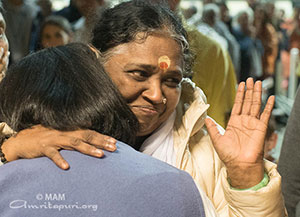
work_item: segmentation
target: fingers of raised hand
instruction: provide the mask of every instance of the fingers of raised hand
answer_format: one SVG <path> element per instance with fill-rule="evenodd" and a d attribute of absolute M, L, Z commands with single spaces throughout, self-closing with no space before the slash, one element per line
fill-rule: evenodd
<path fill-rule="evenodd" d="M 95 147 L 107 150 L 108 151 L 115 151 L 116 149 L 116 139 L 113 138 L 105 135 L 103 135 L 95 131 L 91 130 L 78 130 L 76 131 L 68 132 L 67 135 L 75 139 L 72 140 L 71 138 L 70 142 L 76 147 L 78 147 L 78 144 L 86 143 Z"/>
<path fill-rule="evenodd" d="M 245 88 L 245 83 L 243 82 L 240 83 L 238 89 L 234 105 L 232 111 L 232 115 L 238 115 L 242 114 L 245 115 L 249 115 L 249 114 L 254 117 L 259 118 L 260 111 L 261 105 L 261 98 L 262 92 L 261 81 L 258 81 L 254 83 L 252 78 L 248 78 L 246 82 L 246 91 Z"/>
<path fill-rule="evenodd" d="M 243 103 L 242 110 L 242 114 L 246 115 L 250 114 L 252 104 L 253 94 L 254 85 L 253 80 L 252 78 L 248 78 L 246 82 L 246 90 L 245 97 Z"/>
<path fill-rule="evenodd" d="M 264 122 L 267 126 L 268 124 L 268 122 L 270 118 L 272 111 L 275 101 L 275 96 L 270 96 L 264 109 L 263 113 L 261 115 L 260 120 Z"/>
<path fill-rule="evenodd" d="M 61 155 L 59 151 L 56 148 L 52 147 L 47 147 L 49 148 L 45 148 L 42 152 L 45 156 L 52 160 L 58 167 L 65 170 L 69 168 L 69 165 L 64 159 Z"/>
<path fill-rule="evenodd" d="M 243 103 L 245 87 L 245 82 L 241 82 L 238 87 L 237 92 L 235 99 L 235 100 L 232 111 L 232 115 L 239 115 L 241 111 Z"/>
<path fill-rule="evenodd" d="M 253 95 L 251 109 L 250 115 L 254 117 L 259 118 L 261 106 L 262 90 L 262 82 L 260 81 L 256 81 L 258 82 L 255 82 Z"/>

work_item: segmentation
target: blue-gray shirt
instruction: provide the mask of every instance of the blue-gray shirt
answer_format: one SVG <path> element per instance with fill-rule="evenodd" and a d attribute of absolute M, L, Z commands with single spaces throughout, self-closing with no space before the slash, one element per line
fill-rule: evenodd
<path fill-rule="evenodd" d="M 200 217 L 205 216 L 202 201 L 196 185 L 190 175 L 151 157 L 138 152 L 125 144 L 118 142 L 118 149 L 115 153 L 105 152 L 106 156 L 102 159 L 93 158 L 73 151 L 62 151 L 61 153 L 71 166 L 67 172 L 58 168 L 46 157 L 28 160 L 19 160 L 0 166 L 0 217 L 53 217 L 59 216 L 82 217 L 154 217 Z"/>

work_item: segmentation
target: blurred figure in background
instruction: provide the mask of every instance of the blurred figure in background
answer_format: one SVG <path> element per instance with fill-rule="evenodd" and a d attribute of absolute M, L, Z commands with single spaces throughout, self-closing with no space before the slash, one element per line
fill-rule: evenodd
<path fill-rule="evenodd" d="M 237 76 L 239 81 L 246 81 L 247 77 L 252 77 L 256 79 L 262 76 L 262 62 L 261 58 L 263 53 L 263 48 L 260 40 L 255 38 L 255 29 L 253 25 L 253 13 L 251 9 L 247 9 L 249 10 L 240 11 L 234 19 L 233 33 L 237 40 L 240 45 L 240 49 L 241 57 L 240 67 L 241 71 Z"/>
<path fill-rule="evenodd" d="M 259 4 L 259 1 L 261 0 L 246 0 L 250 8 L 254 11 L 255 9 Z"/>
<path fill-rule="evenodd" d="M 218 3 L 218 4 L 220 11 L 220 20 L 227 25 L 228 28 L 231 33 L 232 33 L 232 18 L 229 13 L 229 10 L 227 6 L 226 2 L 222 1 Z"/>
<path fill-rule="evenodd" d="M 199 31 L 205 35 L 216 41 L 221 45 L 223 49 L 228 50 L 228 43 L 226 39 L 217 32 L 214 28 L 216 24 L 218 17 L 219 13 L 219 9 L 217 5 L 212 3 L 210 4 L 205 4 L 202 11 L 202 17 L 200 21 L 200 22 L 197 23 L 197 27 L 198 31 Z"/>
<path fill-rule="evenodd" d="M 40 47 L 42 48 L 55 47 L 53 46 L 65 45 L 71 42 L 72 41 L 73 33 L 71 26 L 67 19 L 61 16 L 57 16 L 53 15 L 54 16 L 49 16 L 42 25 L 41 27 L 40 36 Z"/>
<path fill-rule="evenodd" d="M 216 22 L 214 28 L 217 32 L 227 40 L 228 44 L 228 50 L 235 68 L 236 73 L 239 74 L 240 70 L 240 48 L 239 44 L 235 38 L 230 31 L 227 25 L 221 18 L 222 17 L 226 16 L 226 8 L 228 9 L 225 2 L 224 1 L 217 4 L 219 8 L 216 19 Z"/>
<path fill-rule="evenodd" d="M 46 18 L 52 14 L 52 2 L 49 0 L 37 0 L 37 2 L 36 3 L 39 8 L 39 10 L 36 16 L 33 20 L 31 33 L 30 48 L 30 52 L 35 51 L 40 49 L 39 37 L 40 35 L 40 29 L 42 24 L 45 20 Z"/>
<path fill-rule="evenodd" d="M 204 3 L 202 14 L 202 18 L 198 20 L 195 24 L 198 28 L 199 31 L 220 43 L 222 47 L 228 51 L 232 60 L 236 73 L 240 72 L 240 50 L 239 45 L 235 38 L 231 33 L 229 29 L 225 23 L 221 19 L 221 2 L 213 0 L 209 0 L 202 2 Z M 222 5 L 223 12 L 222 12 L 224 17 L 224 6 L 228 9 L 224 1 Z M 227 42 L 224 42 L 224 38 L 225 40 Z"/>
<path fill-rule="evenodd" d="M 215 0 L 203 0 L 203 5 L 208 4 L 215 3 Z"/>
<path fill-rule="evenodd" d="M 286 45 L 287 48 L 281 52 L 281 56 L 283 69 L 283 79 L 281 87 L 282 86 L 286 91 L 288 88 L 289 79 L 290 73 L 290 52 L 292 48 L 298 48 L 300 51 L 300 8 L 294 8 L 294 12 L 293 17 L 291 21 L 290 26 L 288 24 L 290 23 L 286 22 L 284 24 L 286 28 L 287 26 L 286 30 L 287 34 L 286 39 L 287 40 Z"/>
<path fill-rule="evenodd" d="M 221 45 L 212 38 L 209 37 L 199 31 L 191 25 L 185 25 L 188 35 L 191 49 L 195 55 L 194 64 L 192 69 L 193 73 L 192 79 L 195 84 L 202 89 L 207 97 L 207 101 L 210 106 L 207 113 L 212 117 L 224 128 L 227 124 L 227 118 L 233 106 L 237 82 L 233 64 L 229 54 L 226 49 L 223 49 Z M 178 10 L 180 2 L 180 0 L 169 0 L 168 2 L 172 10 Z"/>
<path fill-rule="evenodd" d="M 82 17 L 74 23 L 73 27 L 74 29 L 74 41 L 86 43 L 90 41 L 91 37 L 91 30 L 94 24 L 94 22 L 97 16 L 101 16 L 103 10 L 106 8 L 107 4 L 105 0 L 75 0 L 75 5 L 77 8 Z"/>
<path fill-rule="evenodd" d="M 275 15 L 276 9 L 275 4 L 273 0 L 265 0 L 264 4 L 263 5 L 265 9 L 267 17 L 269 23 L 273 25 L 273 27 L 275 27 L 277 23 L 277 18 L 276 13 Z"/>
<path fill-rule="evenodd" d="M 49 0 L 37 0 L 37 5 L 40 7 L 40 11 L 39 12 L 43 17 L 47 17 L 51 15 L 52 13 L 52 2 Z"/>
<path fill-rule="evenodd" d="M 291 48 L 296 48 L 300 49 L 300 8 L 296 8 L 294 13 L 293 24 L 293 28 L 290 35 L 289 46 L 289 50 L 293 49 Z"/>
<path fill-rule="evenodd" d="M 187 21 L 192 18 L 193 18 L 194 15 L 197 14 L 197 10 L 198 11 L 196 7 L 193 5 L 189 7 L 188 8 L 183 10 L 182 12 L 184 17 Z"/>
<path fill-rule="evenodd" d="M 70 0 L 70 2 L 68 6 L 58 11 L 54 12 L 54 15 L 57 15 L 65 17 L 70 23 L 74 23 L 75 22 L 82 17 L 81 16 L 81 15 L 77 8 L 75 2 L 77 1 L 75 0 Z"/>
<path fill-rule="evenodd" d="M 277 163 L 278 161 L 278 159 L 275 159 L 272 155 L 272 151 L 276 146 L 278 138 L 278 135 L 276 131 L 276 124 L 275 117 L 271 115 L 270 120 L 268 126 L 266 135 L 265 140 L 264 158 L 272 162 Z"/>
<path fill-rule="evenodd" d="M 265 6 L 264 4 L 257 6 L 254 13 L 254 25 L 256 29 L 256 37 L 261 40 L 262 44 L 264 48 L 264 53 L 262 59 L 263 72 L 263 76 L 260 78 L 263 79 L 270 77 L 274 77 L 275 67 L 275 63 L 277 58 L 278 52 L 278 38 L 276 30 L 270 22 L 266 11 Z"/>
<path fill-rule="evenodd" d="M 16 62 L 29 53 L 29 48 L 31 37 L 32 23 L 34 18 L 35 18 L 38 11 L 38 7 L 32 3 L 28 1 L 24 0 L 3 0 L 3 5 L 5 12 L 3 15 L 6 21 L 7 27 L 6 32 L 8 40 L 10 44 L 11 58 L 11 63 Z"/>

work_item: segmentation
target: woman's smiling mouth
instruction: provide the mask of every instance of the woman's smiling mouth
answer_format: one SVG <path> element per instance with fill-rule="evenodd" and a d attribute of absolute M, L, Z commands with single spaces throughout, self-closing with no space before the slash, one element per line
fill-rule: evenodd
<path fill-rule="evenodd" d="M 153 116 L 157 115 L 161 113 L 158 109 L 151 106 L 146 106 L 132 105 L 134 106 L 129 106 L 131 107 L 133 112 L 135 113 L 135 111 L 140 112 L 143 114 L 147 115 L 148 116 Z"/>

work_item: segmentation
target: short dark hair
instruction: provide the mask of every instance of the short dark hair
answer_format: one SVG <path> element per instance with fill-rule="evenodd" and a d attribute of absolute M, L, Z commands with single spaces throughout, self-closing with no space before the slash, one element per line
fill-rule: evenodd
<path fill-rule="evenodd" d="M 127 143 L 133 143 L 138 127 L 138 121 L 107 74 L 94 53 L 89 46 L 78 43 L 72 43 L 68 45 L 45 49 L 24 58 L 9 69 L 6 76 L 0 84 L 0 120 L 6 122 L 17 132 L 23 129 L 39 124 L 43 126 L 60 130 L 91 129 L 110 136 Z"/>
<path fill-rule="evenodd" d="M 184 62 L 184 71 L 186 75 L 191 72 L 191 68 L 193 60 L 189 49 L 187 33 L 182 24 L 180 18 L 175 15 L 165 4 L 151 3 L 150 1 L 140 0 L 133 0 L 131 1 L 121 3 L 110 9 L 106 9 L 94 27 L 92 35 L 92 44 L 103 53 L 104 56 L 112 49 L 118 45 L 131 42 L 135 40 L 138 33 L 145 33 L 145 39 L 148 35 L 160 32 L 166 32 L 181 45 Z"/>

